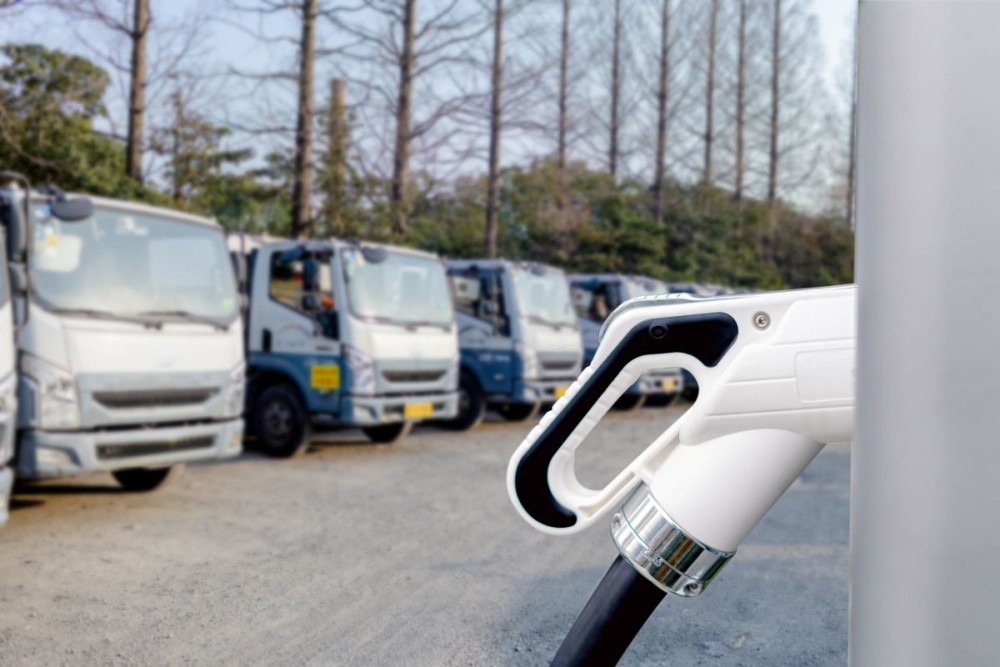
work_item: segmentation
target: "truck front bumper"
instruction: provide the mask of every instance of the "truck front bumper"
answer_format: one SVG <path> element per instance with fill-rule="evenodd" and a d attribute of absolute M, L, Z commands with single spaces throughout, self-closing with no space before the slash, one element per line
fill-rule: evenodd
<path fill-rule="evenodd" d="M 563 378 L 540 380 L 519 380 L 515 382 L 514 391 L 509 401 L 496 401 L 499 402 L 522 403 L 553 403 L 561 397 L 576 379 L 576 376 Z"/>
<path fill-rule="evenodd" d="M 164 467 L 185 462 L 225 458 L 238 455 L 242 449 L 243 420 L 234 420 L 182 426 L 100 432 L 58 432 L 31 430 L 21 433 L 16 461 L 18 474 L 27 478 L 48 478 L 131 468 Z"/>
<path fill-rule="evenodd" d="M 343 399 L 341 414 L 344 424 L 356 426 L 369 426 L 406 421 L 415 421 L 449 419 L 456 417 L 458 413 L 458 391 L 435 394 L 425 394 L 410 396 L 401 396 L 371 397 L 347 395 Z"/>
<path fill-rule="evenodd" d="M 0 528 L 7 523 L 9 516 L 10 498 L 12 490 L 14 477 L 12 468 L 4 467 L 0 469 Z"/>
<path fill-rule="evenodd" d="M 663 395 L 680 393 L 683 387 L 683 381 L 679 371 L 676 375 L 655 375 L 643 374 L 632 386 L 627 393 L 633 394 L 650 395 Z"/>

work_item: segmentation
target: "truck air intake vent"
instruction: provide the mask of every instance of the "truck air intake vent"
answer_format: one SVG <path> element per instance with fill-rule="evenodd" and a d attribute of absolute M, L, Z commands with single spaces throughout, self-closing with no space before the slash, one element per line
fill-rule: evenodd
<path fill-rule="evenodd" d="M 570 371 L 575 370 L 578 363 L 576 359 L 542 359 L 541 362 L 542 368 L 547 371 Z"/>
<path fill-rule="evenodd" d="M 98 458 L 102 460 L 115 460 L 152 455 L 188 451 L 211 448 L 215 442 L 215 437 L 210 435 L 182 439 L 155 441 L 140 441 L 98 445 L 97 450 Z"/>
<path fill-rule="evenodd" d="M 117 391 L 97 392 L 93 394 L 94 400 L 103 406 L 110 409 L 128 409 L 164 407 L 181 407 L 202 404 L 219 391 L 214 388 L 201 388 L 197 389 L 171 390 L 137 391 L 127 392 Z"/>
<path fill-rule="evenodd" d="M 405 371 L 383 371 L 382 375 L 387 381 L 392 382 L 408 383 L 431 382 L 439 380 L 445 375 L 446 371 L 439 369 L 440 370 L 418 371 L 407 370 Z"/>

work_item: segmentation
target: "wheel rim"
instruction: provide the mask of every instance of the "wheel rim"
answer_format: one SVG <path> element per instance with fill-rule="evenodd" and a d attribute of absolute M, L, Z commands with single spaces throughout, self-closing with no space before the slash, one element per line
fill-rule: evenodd
<path fill-rule="evenodd" d="M 285 401 L 275 400 L 268 403 L 264 410 L 263 419 L 265 433 L 268 439 L 277 442 L 284 442 L 290 437 L 293 429 L 294 416 L 291 408 Z"/>

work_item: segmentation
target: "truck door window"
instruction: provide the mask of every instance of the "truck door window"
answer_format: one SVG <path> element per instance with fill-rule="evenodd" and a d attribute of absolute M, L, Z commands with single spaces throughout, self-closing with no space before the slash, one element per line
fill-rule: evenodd
<path fill-rule="evenodd" d="M 334 339 L 336 330 L 336 309 L 332 288 L 330 261 L 308 255 L 292 261 L 283 261 L 281 253 L 275 253 L 271 259 L 269 294 L 273 300 L 313 320 L 324 337 Z"/>
<path fill-rule="evenodd" d="M 492 324 L 499 335 L 510 336 L 509 320 L 507 316 L 500 272 L 493 270 L 480 271 L 476 270 L 453 270 L 449 272 L 454 289 L 456 310 L 460 312 Z"/>
<path fill-rule="evenodd" d="M 578 315 L 583 318 L 602 324 L 617 304 L 612 294 L 608 283 L 580 283 L 572 286 L 574 304 Z"/>

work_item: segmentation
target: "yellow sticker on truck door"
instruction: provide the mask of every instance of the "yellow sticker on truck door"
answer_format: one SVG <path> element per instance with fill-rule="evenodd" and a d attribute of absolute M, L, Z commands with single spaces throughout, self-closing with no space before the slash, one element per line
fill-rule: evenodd
<path fill-rule="evenodd" d="M 316 364 L 311 366 L 311 373 L 310 384 L 311 388 L 319 390 L 336 390 L 340 388 L 340 369 L 339 365 L 331 364 Z"/>

